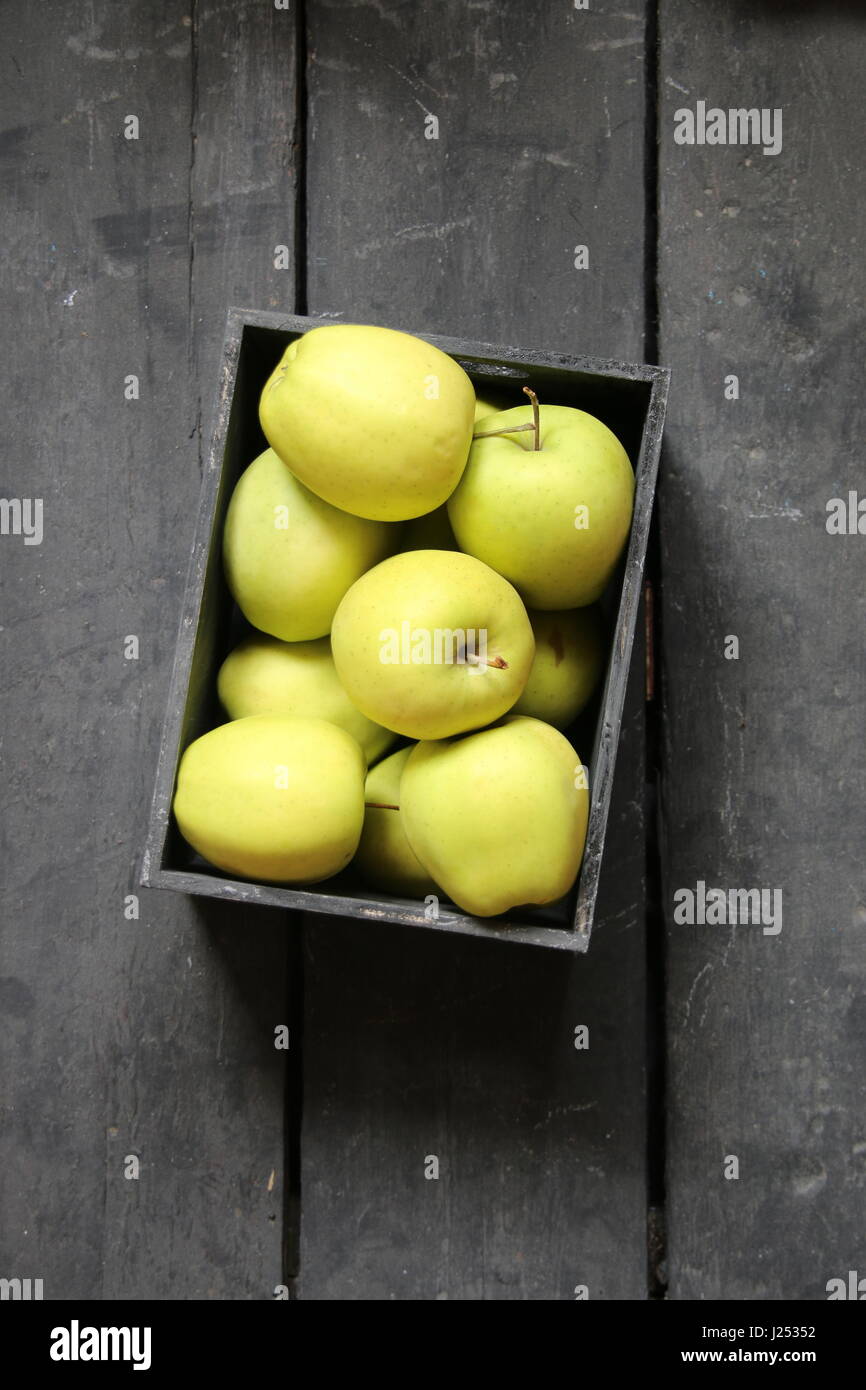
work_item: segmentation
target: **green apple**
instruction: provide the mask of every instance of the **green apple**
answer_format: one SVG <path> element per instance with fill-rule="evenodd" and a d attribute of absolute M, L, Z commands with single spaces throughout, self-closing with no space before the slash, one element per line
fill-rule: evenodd
<path fill-rule="evenodd" d="M 518 406 L 484 420 L 484 432 L 503 431 L 492 437 L 476 438 L 462 479 L 448 503 L 449 517 L 460 548 L 484 561 L 514 584 L 530 608 L 556 610 L 581 607 L 598 600 L 610 580 L 629 533 L 634 491 L 634 476 L 625 450 L 612 432 L 591 414 L 568 407 L 542 404 L 536 429 L 532 428 L 534 406 Z"/>
<path fill-rule="evenodd" d="M 406 839 L 399 807 L 399 790 L 402 773 L 414 744 L 390 755 L 368 772 L 365 789 L 365 816 L 363 830 L 354 862 L 365 879 L 375 888 L 402 896 L 419 898 L 438 891 L 435 883 L 419 862 Z"/>
<path fill-rule="evenodd" d="M 604 665 L 604 637 L 600 611 L 593 605 L 582 609 L 549 612 L 527 610 L 535 638 L 535 656 L 526 686 L 510 712 L 540 719 L 560 729 L 567 727 L 587 703 L 593 693 Z"/>
<path fill-rule="evenodd" d="M 519 905 L 544 905 L 562 898 L 572 887 L 582 862 L 588 816 L 587 776 L 575 751 L 562 734 L 543 721 L 510 715 L 496 726 L 459 738 L 419 743 L 408 759 L 399 785 L 402 823 L 413 852 L 444 892 L 463 910 L 477 917 L 495 916 Z"/>
<path fill-rule="evenodd" d="M 312 641 L 286 642 L 261 634 L 254 634 L 245 640 L 229 654 L 219 671 L 217 685 L 219 700 L 231 720 L 258 714 L 316 716 L 338 725 L 355 738 L 361 747 L 369 764 L 377 760 L 394 741 L 394 734 L 369 720 L 354 707 L 339 680 L 331 653 L 330 639 L 326 636 Z"/>
<path fill-rule="evenodd" d="M 315 639 L 328 634 L 335 610 L 346 591 L 363 572 L 384 558 L 393 546 L 396 534 L 387 525 L 350 515 L 328 504 L 300 483 L 271 448 L 251 462 L 237 483 L 227 511 L 223 543 L 224 568 L 229 588 L 248 621 L 259 630 L 288 641 Z"/>
<path fill-rule="evenodd" d="M 336 672 L 354 704 L 371 720 L 413 739 L 439 738 L 484 725 L 500 717 L 514 704 L 526 684 L 534 653 L 533 632 L 522 601 L 510 584 L 479 560 L 459 552 L 424 550 L 402 553 L 388 559 L 360 578 L 346 594 L 335 615 L 331 636 Z"/>
<path fill-rule="evenodd" d="M 364 819 L 364 756 L 356 740 L 332 723 L 316 718 L 256 715 L 221 725 L 194 741 L 182 755 L 173 807 L 181 834 L 204 858 L 221 870 L 247 878 L 274 882 L 311 883 L 330 877 L 348 864 L 356 850 Z"/>
<path fill-rule="evenodd" d="M 267 440 L 296 476 L 320 497 L 351 514 L 383 521 L 403 520 L 432 511 L 450 496 L 465 466 L 472 437 L 475 395 L 470 378 L 452 358 L 419 338 L 382 327 L 334 324 L 315 328 L 291 343 L 263 389 L 258 415 Z"/>
<path fill-rule="evenodd" d="M 443 505 L 432 512 L 405 522 L 400 539 L 400 549 L 404 551 L 429 549 L 450 550 L 459 550 L 450 524 L 446 506 Z"/>

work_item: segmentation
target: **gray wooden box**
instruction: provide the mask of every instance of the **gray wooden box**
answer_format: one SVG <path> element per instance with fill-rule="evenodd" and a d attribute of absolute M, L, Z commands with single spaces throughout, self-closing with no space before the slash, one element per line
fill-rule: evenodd
<path fill-rule="evenodd" d="M 142 870 L 142 885 L 224 899 L 336 915 L 360 921 L 375 920 L 583 952 L 589 947 L 627 678 L 641 591 L 669 381 L 666 369 L 420 335 L 462 363 L 481 394 L 495 393 L 514 404 L 525 404 L 522 385 L 534 387 L 543 402 L 578 406 L 600 417 L 620 438 L 636 471 L 634 515 L 626 555 L 603 603 L 608 627 L 610 653 L 603 688 L 567 733 L 589 767 L 590 811 L 585 853 L 579 879 L 568 897 L 548 908 L 516 910 L 501 919 L 474 919 L 444 899 L 435 918 L 426 917 L 423 903 L 372 894 L 348 869 L 326 882 L 301 889 L 236 880 L 205 863 L 180 837 L 171 810 L 177 767 L 187 744 L 224 719 L 216 701 L 216 674 L 238 635 L 238 614 L 223 577 L 221 546 L 223 521 L 234 486 L 243 469 L 267 446 L 258 422 L 258 400 L 263 385 L 288 343 L 324 320 L 232 308 L 228 315 L 214 434 L 203 483 Z"/>

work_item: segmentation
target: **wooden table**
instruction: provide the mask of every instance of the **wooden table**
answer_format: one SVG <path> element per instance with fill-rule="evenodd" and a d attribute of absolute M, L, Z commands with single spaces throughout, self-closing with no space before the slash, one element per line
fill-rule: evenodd
<path fill-rule="evenodd" d="M 279 1285 L 306 1299 L 647 1299 L 824 1299 L 827 1279 L 866 1269 L 866 951 L 863 535 L 827 532 L 827 502 L 864 484 L 862 59 L 866 18 L 850 4 L 557 3 L 213 0 L 75 0 L 54 9 L 8 0 L 2 89 L 4 498 L 43 499 L 43 543 L 1 535 L 3 701 L 3 1122 L 0 1128 L 0 1276 L 43 1277 L 46 1298 L 271 1299 Z M 595 937 L 588 957 L 215 905 L 137 890 L 140 859 L 227 305 L 284 309 L 548 349 L 661 362 L 674 368 L 654 558 L 656 700 L 645 705 L 643 647 L 635 650 Z M 782 890 L 783 930 L 677 923 L 674 895 L 698 885 Z M 783 148 L 677 143 L 678 111 L 701 103 L 784 111 Z M 278 1025 L 291 1029 L 288 1053 L 273 1046 Z M 589 1025 L 590 1049 L 574 1049 L 577 1025 Z"/>

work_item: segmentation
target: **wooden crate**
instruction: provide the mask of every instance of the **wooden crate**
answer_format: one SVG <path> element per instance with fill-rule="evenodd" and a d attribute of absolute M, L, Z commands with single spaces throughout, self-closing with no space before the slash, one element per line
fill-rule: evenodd
<path fill-rule="evenodd" d="M 191 741 L 224 720 L 216 699 L 216 676 L 223 659 L 238 637 L 238 613 L 223 576 L 221 542 L 225 514 L 238 476 L 267 445 L 258 422 L 258 400 L 263 385 L 290 341 L 326 321 L 232 308 L 228 315 L 213 441 L 203 484 L 142 870 L 142 885 L 218 898 L 337 915 L 363 922 L 369 919 L 582 952 L 587 950 L 592 927 L 627 677 L 640 598 L 669 381 L 667 369 L 420 335 L 462 363 L 479 391 L 508 396 L 512 404 L 525 404 L 524 384 L 536 390 L 541 402 L 578 406 L 599 417 L 613 430 L 628 452 L 636 474 L 635 506 L 627 552 L 602 604 L 609 636 L 609 656 L 603 688 L 567 733 L 589 770 L 590 810 L 584 859 L 578 881 L 567 898 L 547 908 L 518 910 L 497 919 L 475 919 L 444 899 L 436 916 L 426 916 L 423 903 L 384 895 L 374 896 L 349 869 L 320 885 L 297 888 L 234 880 L 197 856 L 179 834 L 171 810 L 178 762 Z"/>

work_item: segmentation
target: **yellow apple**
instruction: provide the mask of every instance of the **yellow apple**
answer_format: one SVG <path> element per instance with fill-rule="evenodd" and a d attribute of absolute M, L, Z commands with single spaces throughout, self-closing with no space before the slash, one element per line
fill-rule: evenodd
<path fill-rule="evenodd" d="M 350 514 L 382 521 L 401 521 L 432 511 L 450 496 L 465 467 L 472 436 L 475 396 L 470 378 L 454 360 L 422 339 L 382 327 L 335 324 L 314 328 L 290 344 L 262 391 L 259 411 L 261 426 L 269 443 L 300 480 L 320 497 Z"/>
<path fill-rule="evenodd" d="M 362 834 L 354 862 L 363 876 L 373 887 L 396 895 L 420 898 L 437 891 L 437 886 L 415 856 L 406 838 L 399 807 L 399 790 L 402 772 L 413 746 L 409 746 L 391 754 L 368 772 L 365 789 L 365 816 Z"/>
<path fill-rule="evenodd" d="M 252 462 L 237 482 L 226 516 L 223 543 L 224 568 L 229 588 L 248 621 L 259 630 L 287 641 L 315 639 L 327 634 L 339 601 L 357 578 L 389 553 L 397 534 L 385 524 L 352 516 L 328 504 L 300 483 L 272 449 L 268 449 Z"/>
<path fill-rule="evenodd" d="M 198 738 L 183 753 L 178 772 L 173 810 L 182 836 L 209 862 L 226 872 L 257 880 L 302 884 L 320 881 L 344 868 L 354 855 L 363 825 L 365 761 L 358 743 L 342 729 L 320 718 L 255 715 L 222 725 Z"/>
<path fill-rule="evenodd" d="M 531 429 L 533 406 L 518 406 L 483 420 L 484 431 L 506 431 L 493 437 L 475 438 L 464 475 L 448 503 L 449 516 L 459 547 L 494 568 L 515 586 L 530 608 L 557 610 L 586 606 L 599 598 L 609 582 L 629 534 L 635 481 L 627 454 L 615 435 L 596 417 L 574 408 L 551 405 L 540 406 L 538 434 Z"/>
<path fill-rule="evenodd" d="M 374 763 L 395 740 L 394 734 L 369 720 L 353 705 L 338 678 L 328 637 L 290 643 L 262 634 L 254 634 L 246 639 L 228 655 L 218 674 L 217 688 L 220 702 L 231 720 L 258 714 L 315 716 L 336 724 L 354 737 L 360 745 L 368 763 Z"/>
<path fill-rule="evenodd" d="M 535 638 L 535 656 L 526 686 L 510 712 L 540 719 L 560 729 L 565 729 L 585 706 L 593 693 L 604 665 L 603 621 L 596 605 L 580 609 L 548 612 L 527 610 Z"/>
<path fill-rule="evenodd" d="M 477 398 L 475 403 L 474 422 L 476 422 L 498 412 L 502 408 L 492 404 L 488 399 Z"/>
<path fill-rule="evenodd" d="M 509 716 L 498 724 L 460 738 L 419 743 L 409 756 L 400 781 L 401 819 L 411 848 L 425 869 L 459 907 L 477 917 L 495 916 L 521 905 L 546 905 L 563 897 L 572 887 L 582 862 L 588 817 L 587 777 L 577 754 L 562 734 L 544 722 L 521 716 Z"/>
<path fill-rule="evenodd" d="M 532 630 L 520 597 L 508 582 L 475 558 L 455 551 L 423 550 L 398 554 L 376 566 L 355 583 L 342 600 L 334 619 L 330 641 L 338 676 L 354 704 L 373 721 L 413 739 L 443 737 L 489 723 L 504 714 L 519 697 L 528 676 L 534 653 Z"/>

